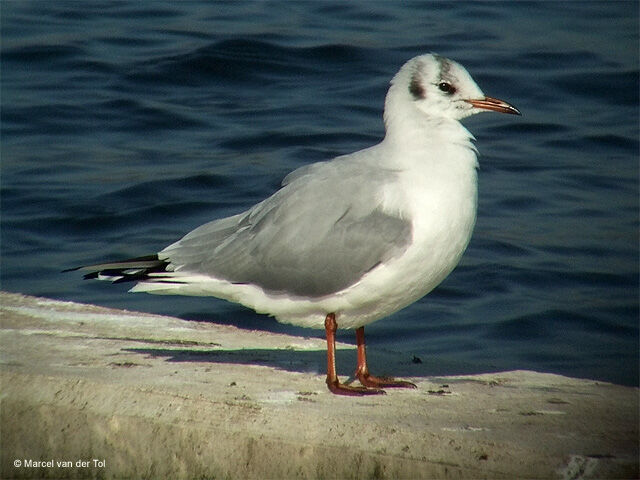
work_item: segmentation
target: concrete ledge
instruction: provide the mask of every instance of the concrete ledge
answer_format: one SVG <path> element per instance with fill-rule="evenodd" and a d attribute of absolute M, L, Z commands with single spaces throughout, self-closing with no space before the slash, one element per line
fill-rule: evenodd
<path fill-rule="evenodd" d="M 242 330 L 233 327 L 116 310 L 0 292 L 2 313 L 1 362 L 1 478 L 12 478 L 586 478 L 638 478 L 638 389 L 527 371 L 451 377 L 426 377 L 424 365 L 414 365 L 400 354 L 371 350 L 371 359 L 380 358 L 390 373 L 405 373 L 420 387 L 416 390 L 389 390 L 385 397 L 347 398 L 330 395 L 324 384 L 325 341 Z M 356 363 L 352 346 L 340 345 L 339 368 L 343 371 Z"/>

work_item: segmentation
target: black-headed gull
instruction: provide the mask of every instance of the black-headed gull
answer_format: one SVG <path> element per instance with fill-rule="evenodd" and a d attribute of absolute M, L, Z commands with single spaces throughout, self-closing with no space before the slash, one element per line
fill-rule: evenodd
<path fill-rule="evenodd" d="M 485 96 L 462 65 L 433 53 L 409 59 L 392 79 L 384 106 L 385 138 L 375 146 L 325 162 L 308 165 L 288 174 L 278 192 L 242 213 L 206 223 L 153 256 L 84 267 L 88 278 L 138 282 L 130 291 L 160 294 L 174 294 L 218 297 L 244 305 L 286 323 L 326 330 L 328 353 L 327 385 L 333 393 L 348 395 L 381 394 L 385 387 L 415 387 L 414 383 L 370 375 L 366 362 L 364 326 L 399 310 L 426 295 L 454 269 L 468 245 L 476 219 L 477 199 L 477 158 L 472 136 L 459 120 L 486 110 L 519 115 L 518 109 L 501 100 Z M 358 358 L 356 375 L 362 386 L 340 383 L 335 366 L 335 333 L 337 328 L 355 328 Z"/>

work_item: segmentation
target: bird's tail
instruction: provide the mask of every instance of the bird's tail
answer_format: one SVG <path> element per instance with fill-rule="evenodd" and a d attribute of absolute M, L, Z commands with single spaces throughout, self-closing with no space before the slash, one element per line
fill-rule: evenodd
<path fill-rule="evenodd" d="M 75 271 L 85 271 L 89 272 L 84 275 L 84 279 L 94 279 L 111 281 L 112 283 L 136 282 L 148 280 L 151 274 L 167 271 L 168 261 L 159 259 L 157 254 L 149 255 L 110 263 L 82 266 L 64 270 L 64 272 Z"/>

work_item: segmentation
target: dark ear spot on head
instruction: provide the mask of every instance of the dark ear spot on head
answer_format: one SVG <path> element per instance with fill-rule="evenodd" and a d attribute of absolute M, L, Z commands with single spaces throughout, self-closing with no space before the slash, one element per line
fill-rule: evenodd
<path fill-rule="evenodd" d="M 420 81 L 418 73 L 415 73 L 412 77 L 409 87 L 409 91 L 412 95 L 415 100 L 425 99 L 426 93 Z"/>

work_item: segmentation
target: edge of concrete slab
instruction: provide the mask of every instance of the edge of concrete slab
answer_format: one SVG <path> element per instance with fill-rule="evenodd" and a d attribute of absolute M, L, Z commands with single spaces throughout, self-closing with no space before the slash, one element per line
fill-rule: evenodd
<path fill-rule="evenodd" d="M 515 371 L 459 376 L 436 377 L 426 375 L 400 353 L 371 351 L 394 373 L 399 369 L 418 385 L 418 390 L 390 390 L 383 396 L 356 398 L 332 396 L 324 386 L 325 343 L 320 338 L 303 338 L 199 322 L 0 292 L 0 310 L 2 314 L 0 370 L 1 443 L 0 474 L 1 478 L 564 478 L 638 478 L 638 389 L 600 382 L 527 371 Z M 355 356 L 352 345 L 339 345 L 339 359 L 350 365 Z"/>

